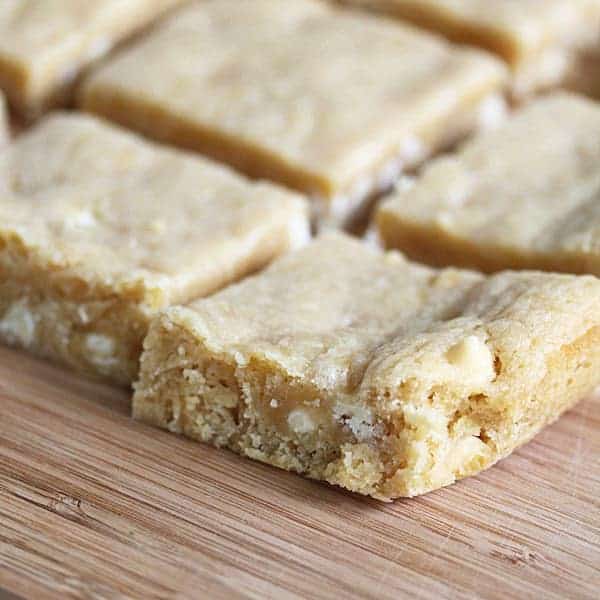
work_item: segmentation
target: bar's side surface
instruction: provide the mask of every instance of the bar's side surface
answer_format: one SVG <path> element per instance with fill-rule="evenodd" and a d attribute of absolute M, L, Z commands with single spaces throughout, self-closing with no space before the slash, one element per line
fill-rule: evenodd
<path fill-rule="evenodd" d="M 95 280 L 92 272 L 59 256 L 48 256 L 19 236 L 17 232 L 0 228 L 0 339 L 3 343 L 22 348 L 41 357 L 52 360 L 87 375 L 105 378 L 121 385 L 128 385 L 135 379 L 139 366 L 139 357 L 152 310 L 150 297 L 152 292 L 148 290 L 142 277 L 138 281 L 121 286 L 109 280 Z"/>
<path fill-rule="evenodd" d="M 427 403 L 419 400 L 411 388 L 423 382 L 408 381 L 396 388 L 382 387 L 366 390 L 364 401 L 325 392 L 310 383 L 298 381 L 269 361 L 254 360 L 247 364 L 237 362 L 234 354 L 211 353 L 188 329 L 164 318 L 152 323 L 142 361 L 142 375 L 133 400 L 133 417 L 205 443 L 226 447 L 248 457 L 385 500 L 426 493 L 487 468 L 525 442 L 585 396 L 598 382 L 600 327 L 594 327 L 545 358 L 545 376 L 532 378 L 531 387 L 516 383 L 519 396 L 505 387 L 514 384 L 504 378 L 501 391 L 484 394 L 481 382 L 491 383 L 497 375 L 485 344 L 478 336 L 466 336 L 462 327 L 454 332 L 444 353 L 435 357 L 438 362 L 462 369 L 471 386 L 439 382 L 432 386 Z"/>

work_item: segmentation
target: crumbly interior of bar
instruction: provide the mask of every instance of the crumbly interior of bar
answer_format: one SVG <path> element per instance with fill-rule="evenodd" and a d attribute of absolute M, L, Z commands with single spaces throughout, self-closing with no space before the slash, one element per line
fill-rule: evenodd
<path fill-rule="evenodd" d="M 569 277 L 519 274 L 486 280 L 472 274 L 426 272 L 419 267 L 412 275 L 421 282 L 409 292 L 421 296 L 422 307 L 381 328 L 367 314 L 355 311 L 338 321 L 339 346 L 327 344 L 328 336 L 312 338 L 301 323 L 295 334 L 274 331 L 265 343 L 265 332 L 250 325 L 253 340 L 220 345 L 208 318 L 200 323 L 192 310 L 175 308 L 153 323 L 145 345 L 141 375 L 134 398 L 134 416 L 191 438 L 230 448 L 240 454 L 385 500 L 427 492 L 482 470 L 512 451 L 582 397 L 593 386 L 600 363 L 600 326 L 573 312 L 568 302 L 578 303 L 583 313 L 599 292 L 595 279 L 585 277 L 580 283 Z M 291 343 L 310 364 L 285 359 Z M 214 298 L 214 309 L 220 306 L 219 296 L 240 293 L 230 289 Z M 558 326 L 549 325 L 546 311 L 553 310 Z M 310 291 L 300 289 L 303 306 L 308 306 Z M 263 311 L 269 313 L 269 299 L 261 299 Z M 309 307 L 300 320 L 315 315 Z M 335 381 L 338 372 L 346 372 L 343 380 Z M 312 352 L 323 341 L 322 349 L 314 356 Z M 298 314 L 292 306 L 287 318 Z"/>
<path fill-rule="evenodd" d="M 365 404 L 356 404 L 356 398 L 328 394 L 320 389 L 294 381 L 268 364 L 255 363 L 243 368 L 229 360 L 220 360 L 199 348 L 196 340 L 179 331 L 172 345 L 162 346 L 160 353 L 152 357 L 153 365 L 168 364 L 169 368 L 149 385 L 161 401 L 148 407 L 139 397 L 133 415 L 196 440 L 228 448 L 248 457 L 385 500 L 424 493 L 476 473 L 489 466 L 535 435 L 540 429 L 580 399 L 594 383 L 594 370 L 600 366 L 600 353 L 593 348 L 600 343 L 600 328 L 590 332 L 549 359 L 547 376 L 540 382 L 535 395 L 527 400 L 534 405 L 519 428 L 513 423 L 515 399 L 511 396 L 490 398 L 480 392 L 455 396 L 456 391 L 439 386 L 431 388 L 428 404 L 418 406 L 410 404 L 411 382 L 407 382 L 405 390 L 373 389 Z M 379 404 L 395 402 L 402 406 L 402 410 L 374 411 Z M 468 342 L 450 352 L 458 358 L 470 351 Z M 160 330 L 153 335 L 170 335 Z"/>

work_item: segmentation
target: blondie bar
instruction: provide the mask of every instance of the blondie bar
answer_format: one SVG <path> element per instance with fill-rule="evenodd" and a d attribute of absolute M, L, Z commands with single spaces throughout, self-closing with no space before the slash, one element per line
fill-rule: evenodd
<path fill-rule="evenodd" d="M 498 130 L 477 137 L 466 143 L 458 153 L 431 161 L 415 181 L 402 186 L 379 209 L 375 217 L 384 246 L 399 248 L 411 258 L 437 266 L 450 265 L 474 268 L 488 272 L 511 268 L 526 268 L 600 275 L 600 104 L 574 95 L 559 93 L 536 101 L 516 114 Z"/>
<path fill-rule="evenodd" d="M 79 98 L 82 107 L 157 139 L 207 154 L 252 176 L 271 179 L 314 197 L 315 216 L 332 225 L 344 225 L 362 213 L 370 195 L 389 186 L 399 171 L 414 164 L 483 121 L 497 118 L 502 106 L 499 96 L 506 75 L 502 63 L 477 51 L 459 50 L 428 34 L 386 20 L 335 9 L 320 1 L 302 0 L 284 3 L 279 0 L 206 0 L 177 12 L 153 33 L 100 68 L 84 84 Z"/>
<path fill-rule="evenodd" d="M 157 146 L 89 116 L 65 113 L 49 117 L 0 152 L 0 339 L 83 372 L 101 376 L 120 384 L 129 384 L 136 376 L 143 341 L 151 315 L 172 303 L 181 303 L 212 292 L 233 280 L 259 268 L 280 253 L 304 243 L 308 237 L 308 210 L 305 201 L 291 192 L 266 183 L 253 183 L 205 159 Z"/>
<path fill-rule="evenodd" d="M 343 234 L 329 234 L 304 249 L 279 259 L 261 274 L 187 307 L 172 307 L 154 320 L 144 344 L 140 380 L 135 387 L 133 413 L 136 418 L 194 439 L 229 448 L 248 457 L 385 500 L 421 494 L 481 471 L 523 444 L 600 382 L 600 281 L 593 277 L 511 271 L 492 276 L 450 269 L 439 271 L 407 262 L 398 252 L 383 253 Z"/>
<path fill-rule="evenodd" d="M 105 54 L 119 41 L 148 24 L 152 20 L 173 6 L 180 4 L 183 0 L 94 0 L 90 1 L 74 0 L 4 0 L 0 5 L 0 88 L 7 93 L 10 103 L 24 115 L 34 116 L 48 106 L 66 99 L 73 80 L 85 66 Z"/>
<path fill-rule="evenodd" d="M 479 46 L 495 53 L 504 59 L 512 68 L 514 74 L 513 83 L 513 93 L 518 99 L 541 89 L 556 86 L 578 69 L 579 53 L 592 53 L 600 57 L 600 0 L 340 0 L 346 4 L 383 11 L 445 35 L 456 42 Z"/>

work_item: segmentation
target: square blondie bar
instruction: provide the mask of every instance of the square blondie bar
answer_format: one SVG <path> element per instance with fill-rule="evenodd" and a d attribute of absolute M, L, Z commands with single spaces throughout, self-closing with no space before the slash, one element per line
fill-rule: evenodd
<path fill-rule="evenodd" d="M 521 98 L 542 89 L 556 86 L 566 79 L 570 79 L 580 68 L 581 55 L 592 53 L 600 58 L 600 0 L 339 0 L 345 4 L 382 11 L 443 34 L 455 42 L 479 46 L 501 56 L 513 69 L 513 93 L 516 98 Z"/>
<path fill-rule="evenodd" d="M 456 49 L 431 35 L 386 20 L 336 9 L 315 0 L 300 0 L 284 3 L 279 0 L 206 0 L 177 12 L 154 32 L 101 67 L 84 82 L 80 97 L 81 107 L 157 139 L 207 154 L 252 176 L 270 179 L 313 196 L 315 217 L 328 225 L 345 225 L 360 218 L 371 195 L 390 186 L 400 170 L 411 166 L 481 123 L 497 119 L 502 110 L 501 95 L 505 78 L 504 66 L 498 61 L 475 51 Z"/>
<path fill-rule="evenodd" d="M 135 386 L 133 417 L 197 440 L 226 447 L 243 455 L 384 500 L 422 494 L 478 472 L 510 453 L 590 391 L 600 380 L 600 281 L 593 277 L 509 271 L 492 277 L 451 269 L 439 271 L 408 262 L 399 253 L 377 251 L 350 237 L 330 233 L 306 248 L 276 260 L 266 271 L 188 307 L 171 307 L 153 321 L 144 344 L 140 380 Z"/>
<path fill-rule="evenodd" d="M 34 0 L 4 0 L 0 5 L 0 88 L 7 93 L 10 103 L 24 116 L 33 117 L 50 105 L 59 103 L 67 97 L 73 81 L 83 68 L 106 53 L 119 41 L 142 28 L 170 8 L 182 3 L 183 0 Z"/>
<path fill-rule="evenodd" d="M 417 179 L 402 186 L 379 207 L 375 218 L 381 239 L 386 247 L 400 249 L 411 258 L 436 266 L 454 265 L 490 272 L 510 268 L 523 268 L 600 275 L 600 104 L 584 98 L 564 93 L 558 93 L 537 100 L 518 112 L 497 130 L 468 141 L 457 153 L 436 159 L 428 164 Z"/>
<path fill-rule="evenodd" d="M 302 244 L 309 238 L 308 208 L 302 197 L 267 183 L 254 183 L 208 160 L 160 147 L 90 116 L 66 113 L 50 116 L 0 152 L 0 341 L 20 347 L 89 374 L 101 376 L 120 384 L 129 384 L 136 376 L 143 341 L 151 316 L 172 303 L 183 303 L 206 294 L 264 265 L 277 255 Z"/>

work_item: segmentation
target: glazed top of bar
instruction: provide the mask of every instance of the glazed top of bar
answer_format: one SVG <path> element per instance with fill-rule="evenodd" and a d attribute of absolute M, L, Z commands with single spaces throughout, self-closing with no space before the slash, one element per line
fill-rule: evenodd
<path fill-rule="evenodd" d="M 258 147 L 309 173 L 325 173 L 327 186 L 333 179 L 336 189 L 356 180 L 356 175 L 372 171 L 374 162 L 403 152 L 403 145 L 414 145 L 415 136 L 437 126 L 436 120 L 450 111 L 461 117 L 467 102 L 501 88 L 505 75 L 501 62 L 476 51 L 455 49 L 443 40 L 410 27 L 384 19 L 333 8 L 314 0 L 299 0 L 283 3 L 279 0 L 207 0 L 180 11 L 146 38 L 115 58 L 89 79 L 83 95 L 99 90 L 106 96 L 128 95 L 222 135 L 232 137 L 249 148 Z"/>
<path fill-rule="evenodd" d="M 397 218 L 400 222 L 444 230 L 447 234 L 459 239 L 465 238 L 482 245 L 508 247 L 528 253 L 600 253 L 600 104 L 572 95 L 562 93 L 540 99 L 518 112 L 498 130 L 480 135 L 463 145 L 458 153 L 439 158 L 429 163 L 413 186 L 395 193 L 380 209 L 380 218 Z"/>
<path fill-rule="evenodd" d="M 67 271 L 79 274 L 82 280 L 104 285 L 115 294 L 117 289 L 140 288 L 143 292 L 159 294 L 162 303 L 211 291 L 212 281 L 262 251 L 259 244 L 272 242 L 268 236 L 283 238 L 297 231 L 299 244 L 307 230 L 307 207 L 301 197 L 268 183 L 253 183 L 227 169 L 202 158 L 159 146 L 89 116 L 70 113 L 59 113 L 47 118 L 0 152 L 0 249 L 8 240 L 48 271 Z"/>
<path fill-rule="evenodd" d="M 3 0 L 0 4 L 0 80 L 28 89 L 26 94 L 34 96 L 43 93 L 51 81 L 61 85 L 73 77 L 80 66 L 102 54 L 116 41 L 146 23 L 153 17 L 183 0 L 95 0 L 91 1 L 73 0 Z"/>
<path fill-rule="evenodd" d="M 496 52 L 511 63 L 515 65 L 550 46 L 579 46 L 596 45 L 600 26 L 600 0 L 375 0 L 342 0 L 347 3 L 377 9 L 385 9 L 447 34 L 459 41 L 481 45 Z"/>
<path fill-rule="evenodd" d="M 196 336 L 211 354 L 231 356 L 239 365 L 254 361 L 285 379 L 339 394 L 376 391 L 386 401 L 397 397 L 404 389 L 415 395 L 430 393 L 438 385 L 449 385 L 457 399 L 508 385 L 513 391 L 545 377 L 549 357 L 600 324 L 600 281 L 593 277 L 524 272 L 507 272 L 489 277 L 466 271 L 430 269 L 407 261 L 397 252 L 381 253 L 345 235 L 329 234 L 302 250 L 282 257 L 259 275 L 184 308 L 174 307 L 167 310 L 166 319 Z"/>

